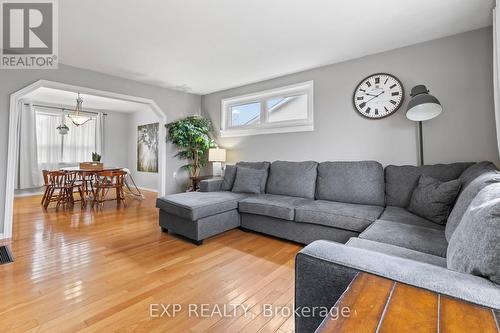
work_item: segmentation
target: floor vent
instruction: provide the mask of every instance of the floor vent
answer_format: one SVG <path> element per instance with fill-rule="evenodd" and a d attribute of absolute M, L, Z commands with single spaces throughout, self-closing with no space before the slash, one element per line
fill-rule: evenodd
<path fill-rule="evenodd" d="M 8 247 L 6 246 L 0 246 L 0 265 L 3 264 L 14 262 L 14 259 Z"/>

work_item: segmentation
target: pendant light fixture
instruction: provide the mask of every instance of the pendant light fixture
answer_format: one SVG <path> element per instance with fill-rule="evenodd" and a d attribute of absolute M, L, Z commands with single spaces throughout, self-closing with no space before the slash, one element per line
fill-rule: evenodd
<path fill-rule="evenodd" d="M 79 126 L 83 125 L 91 119 L 92 118 L 79 114 L 84 111 L 82 109 L 83 100 L 80 96 L 80 92 L 78 94 L 77 102 L 74 114 L 73 114 L 68 115 L 68 117 L 72 122 L 75 126 Z"/>
<path fill-rule="evenodd" d="M 65 123 L 65 119 L 64 108 L 62 111 L 61 124 L 56 128 L 59 132 L 60 135 L 66 135 L 68 133 L 69 129 L 69 128 Z"/>

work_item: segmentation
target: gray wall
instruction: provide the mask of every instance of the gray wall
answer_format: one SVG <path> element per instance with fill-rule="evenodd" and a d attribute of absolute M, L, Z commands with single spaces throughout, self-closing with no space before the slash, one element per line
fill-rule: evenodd
<path fill-rule="evenodd" d="M 137 169 L 137 127 L 140 125 L 144 125 L 152 123 L 161 122 L 158 116 L 149 108 L 135 112 L 129 116 L 129 120 L 127 132 L 131 134 L 128 138 L 128 164 L 133 178 L 137 185 L 137 186 L 148 189 L 158 190 L 158 173 L 144 172 L 139 172 Z"/>
<path fill-rule="evenodd" d="M 134 81 L 119 78 L 91 71 L 76 68 L 60 64 L 59 69 L 55 70 L 0 70 L 0 156 L 4 156 L 4 160 L 0 162 L 0 233 L 3 232 L 3 221 L 5 201 L 6 162 L 8 138 L 9 108 L 10 95 L 28 85 L 38 80 L 43 79 L 130 95 L 153 99 L 166 114 L 169 122 L 185 116 L 200 113 L 200 96 L 171 90 L 144 84 Z M 187 181 L 186 174 L 178 170 L 184 163 L 173 157 L 175 150 L 170 143 L 167 147 L 167 193 L 180 192 Z M 177 180 L 172 176 L 177 173 Z"/>
<path fill-rule="evenodd" d="M 130 119 L 130 114 L 113 111 L 105 111 L 107 114 L 104 119 L 104 145 L 102 155 L 102 162 L 106 165 L 110 166 L 129 167 L 128 154 L 128 145 L 130 134 L 128 131 Z"/>
<path fill-rule="evenodd" d="M 490 27 L 345 62 L 314 69 L 250 85 L 202 96 L 202 114 L 211 118 L 216 128 L 220 129 L 220 117 L 221 99 L 314 79 L 314 132 L 261 135 L 235 138 L 219 138 L 218 143 L 228 149 L 228 163 L 240 160 L 377 160 L 384 164 L 417 164 L 417 139 L 416 124 L 406 119 L 404 110 L 409 99 L 409 90 L 416 84 L 425 84 L 442 103 L 444 111 L 440 116 L 424 124 L 425 151 L 426 163 L 491 160 L 497 162 L 499 158 L 496 143 L 493 102 L 492 71 L 492 31 Z M 361 117 L 354 111 L 351 99 L 354 88 L 362 78 L 376 72 L 387 72 L 396 75 L 402 82 L 405 89 L 406 101 L 396 114 L 382 120 L 369 120 Z"/>

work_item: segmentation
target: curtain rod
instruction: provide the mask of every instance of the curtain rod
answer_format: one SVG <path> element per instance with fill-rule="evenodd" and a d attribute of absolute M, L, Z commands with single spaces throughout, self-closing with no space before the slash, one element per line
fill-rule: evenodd
<path fill-rule="evenodd" d="M 41 105 L 37 104 L 24 103 L 24 105 L 31 105 L 35 107 L 39 107 L 53 109 L 64 111 L 75 111 L 70 109 L 65 108 L 50 106 Z M 80 111 L 81 113 L 85 113 L 97 115 L 100 113 L 89 111 Z M 105 116 L 109 115 L 107 113 L 103 113 L 104 117 Z"/>

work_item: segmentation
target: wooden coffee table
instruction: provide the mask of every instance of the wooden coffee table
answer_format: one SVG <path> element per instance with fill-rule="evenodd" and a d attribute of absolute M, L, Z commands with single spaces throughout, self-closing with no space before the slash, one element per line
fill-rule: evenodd
<path fill-rule="evenodd" d="M 340 313 L 342 308 L 350 308 L 348 316 L 336 316 L 336 312 L 331 312 L 324 320 L 316 332 L 434 332 L 467 332 L 498 333 L 499 330 L 495 312 L 491 309 L 476 305 L 418 288 L 366 273 L 359 273 L 342 296 L 335 305 Z"/>

